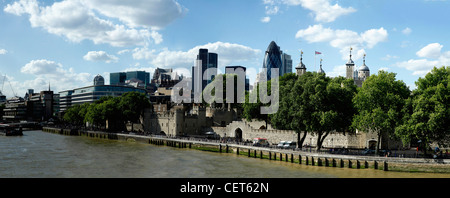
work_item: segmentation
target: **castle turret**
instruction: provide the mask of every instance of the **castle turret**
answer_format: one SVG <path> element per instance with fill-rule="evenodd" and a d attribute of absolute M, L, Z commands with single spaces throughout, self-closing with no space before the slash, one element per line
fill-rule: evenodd
<path fill-rule="evenodd" d="M 297 75 L 300 76 L 306 73 L 306 66 L 303 64 L 302 59 L 303 52 L 301 50 L 301 55 L 300 62 L 296 68 L 295 67 Z"/>
<path fill-rule="evenodd" d="M 346 64 L 346 78 L 349 79 L 355 79 L 353 78 L 357 76 L 354 76 L 354 69 L 355 65 L 352 59 L 352 48 L 350 48 L 350 56 L 349 60 Z"/>

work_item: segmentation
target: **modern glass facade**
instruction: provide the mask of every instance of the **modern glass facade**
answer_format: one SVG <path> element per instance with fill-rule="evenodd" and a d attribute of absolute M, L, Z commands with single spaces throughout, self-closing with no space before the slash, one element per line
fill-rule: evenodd
<path fill-rule="evenodd" d="M 73 105 L 87 103 L 92 103 L 104 96 L 111 96 L 116 97 L 128 92 L 133 92 L 133 91 L 146 94 L 147 92 L 145 89 L 127 86 L 113 85 L 101 85 L 97 86 L 89 86 L 61 92 L 59 92 L 60 96 L 60 111 L 63 112 L 68 108 Z"/>
<path fill-rule="evenodd" d="M 129 80 L 130 80 L 134 79 L 142 81 L 143 83 L 150 84 L 150 74 L 149 72 L 141 71 L 130 71 L 128 72 L 124 72 L 110 73 L 110 85 L 124 85 L 128 79 Z"/>
<path fill-rule="evenodd" d="M 268 47 L 266 51 L 264 60 L 263 64 L 263 68 L 266 69 L 267 75 L 266 79 L 267 79 L 268 82 L 273 77 L 271 74 L 271 69 L 276 68 L 280 69 L 281 67 L 282 69 L 282 58 L 281 60 L 282 53 L 280 50 L 280 48 L 273 40 Z"/>
<path fill-rule="evenodd" d="M 217 70 L 213 71 L 214 70 L 210 70 L 208 74 L 206 75 L 211 76 L 211 80 L 209 80 L 203 79 L 203 76 L 207 69 L 213 68 L 217 69 L 218 67 L 218 54 L 216 53 L 210 53 L 209 54 L 208 49 L 199 49 L 199 53 L 196 60 L 196 65 L 192 67 L 192 90 L 195 92 L 201 92 L 214 78 L 217 74 Z"/>

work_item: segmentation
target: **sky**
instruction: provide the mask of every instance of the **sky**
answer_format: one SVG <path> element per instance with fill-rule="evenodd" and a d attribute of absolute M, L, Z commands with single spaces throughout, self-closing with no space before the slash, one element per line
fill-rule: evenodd
<path fill-rule="evenodd" d="M 92 85 L 95 75 L 102 75 L 109 85 L 109 73 L 114 72 L 144 70 L 153 74 L 155 68 L 171 68 L 185 76 L 191 76 L 190 72 L 200 48 L 206 48 L 219 55 L 219 71 L 223 71 L 226 65 L 240 65 L 246 67 L 251 84 L 262 67 L 265 52 L 271 41 L 275 41 L 284 53 L 291 55 L 293 60 L 293 73 L 300 60 L 300 51 L 303 51 L 303 61 L 309 71 L 318 71 L 320 58 L 323 60 L 323 69 L 330 77 L 345 76 L 345 64 L 348 60 L 350 48 L 357 68 L 363 64 L 363 57 L 366 53 L 366 63 L 372 75 L 381 70 L 397 73 L 397 78 L 413 89 L 418 78 L 423 77 L 435 66 L 450 66 L 450 11 L 450 0 L 265 0 L 136 0 L 130 1 L 108 0 L 0 0 L 0 89 L 7 97 L 24 96 L 28 88 L 38 91 L 51 89 L 56 92 Z M 323 53 L 315 56 L 315 51 Z"/>

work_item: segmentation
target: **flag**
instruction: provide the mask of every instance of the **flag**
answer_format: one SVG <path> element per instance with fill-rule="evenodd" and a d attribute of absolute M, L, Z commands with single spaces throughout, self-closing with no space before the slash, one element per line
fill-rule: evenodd
<path fill-rule="evenodd" d="M 318 54 L 323 54 L 321 52 L 315 51 L 316 56 Z"/>

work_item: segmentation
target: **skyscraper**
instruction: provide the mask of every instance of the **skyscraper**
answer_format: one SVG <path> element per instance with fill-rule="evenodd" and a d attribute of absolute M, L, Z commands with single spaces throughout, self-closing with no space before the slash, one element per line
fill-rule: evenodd
<path fill-rule="evenodd" d="M 202 92 L 205 87 L 212 81 L 217 74 L 218 60 L 218 54 L 214 53 L 210 53 L 209 54 L 208 49 L 199 49 L 199 53 L 195 62 L 195 66 L 192 67 L 192 90 L 195 92 Z M 210 81 L 203 77 L 206 71 L 208 71 L 207 76 L 208 77 L 210 77 Z"/>
<path fill-rule="evenodd" d="M 273 40 L 268 47 L 265 53 L 265 59 L 264 57 L 263 68 L 267 71 L 265 71 L 267 75 L 266 76 L 267 81 L 272 80 L 270 79 L 274 76 L 271 75 L 271 69 L 276 68 L 281 69 L 282 67 L 282 51 L 281 53 L 280 48 Z M 280 72 L 279 72 L 280 74 L 282 73 Z"/>
<path fill-rule="evenodd" d="M 279 72 L 280 76 L 282 76 L 287 73 L 292 73 L 292 66 L 293 62 L 292 61 L 291 56 L 285 53 L 282 53 L 282 66 Z"/>

